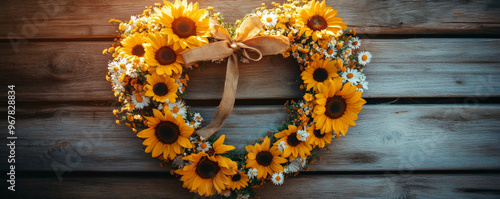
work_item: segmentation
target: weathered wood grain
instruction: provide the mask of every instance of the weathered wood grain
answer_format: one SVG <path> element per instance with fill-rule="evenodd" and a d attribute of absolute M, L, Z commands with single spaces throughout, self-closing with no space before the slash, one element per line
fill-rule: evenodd
<path fill-rule="evenodd" d="M 334 7 L 350 28 L 356 28 L 362 34 L 497 34 L 500 29 L 500 4 L 494 0 L 484 0 L 462 1 L 458 0 L 446 1 L 401 1 L 395 0 L 374 2 L 369 0 L 354 1 L 344 0 L 338 1 L 328 0 L 327 5 Z M 139 1 L 125 0 L 90 0 L 86 1 L 66 0 L 31 0 L 20 2 L 13 0 L 6 0 L 0 9 L 0 39 L 19 38 L 109 38 L 115 35 L 116 26 L 108 23 L 109 19 L 114 18 L 125 20 L 130 19 L 130 15 L 141 13 L 145 6 L 150 6 L 157 2 L 162 2 L 157 0 Z M 270 6 L 271 0 L 251 1 L 222 0 L 218 1 L 199 0 L 200 7 L 213 6 L 216 10 L 220 11 L 228 22 L 233 22 L 249 13 L 254 9 L 260 6 L 262 2 Z"/>
<path fill-rule="evenodd" d="M 422 174 L 402 175 L 389 175 L 302 175 L 285 179 L 284 184 L 278 187 L 269 182 L 263 188 L 255 190 L 257 194 L 263 198 L 283 198 L 286 194 L 286 198 L 498 198 L 500 178 L 499 174 L 451 174 L 429 175 Z M 197 198 L 194 194 L 181 187 L 182 183 L 166 173 L 158 175 L 145 174 L 141 176 L 134 175 L 130 176 L 123 172 L 123 176 L 99 176 L 95 174 L 91 177 L 64 177 L 60 183 L 55 177 L 34 177 L 18 179 L 18 191 L 11 196 L 30 198 L 113 198 L 118 196 L 129 198 Z"/>
<path fill-rule="evenodd" d="M 500 137 L 500 105 L 366 105 L 360 114 L 356 127 L 351 127 L 347 136 L 334 141 L 330 151 L 325 150 L 320 153 L 323 158 L 321 162 L 313 164 L 311 169 L 317 171 L 377 171 L 405 169 L 410 170 L 435 170 L 500 169 L 499 145 Z M 143 151 L 142 142 L 131 130 L 125 127 L 116 126 L 110 107 L 74 106 L 55 106 L 50 108 L 27 110 L 19 107 L 16 118 L 16 130 L 18 138 L 16 168 L 20 170 L 50 171 L 58 165 L 64 165 L 76 171 L 163 171 L 158 162 Z M 226 141 L 240 149 L 249 144 L 259 137 L 263 137 L 268 130 L 274 130 L 286 116 L 282 106 L 237 106 L 218 134 L 226 134 Z M 215 108 L 203 107 L 195 107 L 209 122 L 215 112 Z M 1 147 L 0 153 L 7 153 L 7 147 Z M 6 129 L 3 123 L 0 128 Z"/>
<path fill-rule="evenodd" d="M 5 194 L 5 188 L 0 191 L 0 198 L 193 198 L 194 194 L 183 188 L 182 183 L 168 175 L 169 168 L 159 166 L 160 162 L 144 152 L 141 140 L 128 128 L 116 125 L 109 104 L 115 101 L 108 82 L 104 79 L 109 56 L 100 55 L 103 49 L 110 45 L 117 26 L 106 22 L 111 18 L 126 19 L 159 0 L 136 1 L 128 0 L 31 0 L 23 1 L 5 0 L 0 7 L 0 80 L 5 85 L 16 84 L 16 122 L 16 152 L 17 192 Z M 349 129 L 348 136 L 334 141 L 330 149 L 319 152 L 323 160 L 311 165 L 311 171 L 287 180 L 279 189 L 270 183 L 256 192 L 265 198 L 374 198 L 498 198 L 500 191 L 500 154 L 500 104 L 470 104 L 428 105 L 365 105 L 356 126 Z M 429 38 L 423 39 L 363 39 L 363 49 L 369 50 L 374 56 L 373 63 L 365 70 L 371 89 L 363 94 L 367 98 L 418 97 L 464 97 L 469 104 L 490 97 L 500 97 L 500 39 L 470 39 Z M 362 37 L 397 35 L 402 38 L 414 35 L 434 37 L 458 36 L 496 37 L 500 31 L 500 2 L 493 0 L 408 1 L 328 0 L 327 4 L 339 10 L 339 16 Z M 293 59 L 267 58 L 258 63 L 242 64 L 237 99 L 284 99 L 301 97 L 295 81 L 299 72 Z M 283 106 L 237 106 L 219 133 L 228 135 L 226 143 L 242 148 L 281 123 L 286 115 Z M 187 99 L 201 101 L 219 99 L 222 94 L 225 64 L 213 64 L 191 72 Z M 242 17 L 264 1 L 269 7 L 271 0 L 254 1 L 224 0 L 215 1 L 199 0 L 201 8 L 212 4 L 230 22 Z M 193 107 L 209 121 L 216 111 L 214 107 Z M 9 148 L 0 146 L 0 156 L 7 156 Z M 8 168 L 7 161 L 0 161 L 0 171 Z M 0 92 L 0 99 L 7 99 L 6 92 Z M 0 129 L 7 129 L 6 122 L 1 122 Z M 62 182 L 55 177 L 59 174 Z"/>
<path fill-rule="evenodd" d="M 365 69 L 371 89 L 364 93 L 364 97 L 442 97 L 465 96 L 488 97 L 500 95 L 500 79 L 496 78 L 500 73 L 500 39 L 375 39 L 373 40 L 363 40 L 363 48 L 371 51 L 374 56 L 373 62 Z M 20 48 L 19 54 L 15 54 L 8 43 L 0 43 L 0 73 L 4 83 L 17 85 L 17 101 L 65 101 L 114 100 L 109 82 L 106 82 L 104 77 L 107 72 L 107 66 L 110 56 L 100 55 L 101 50 L 108 46 L 110 42 L 32 42 Z M 237 99 L 251 99 L 300 98 L 300 92 L 295 81 L 299 73 L 293 59 L 284 59 L 278 56 L 240 66 L 240 76 Z M 211 64 L 191 72 L 187 99 L 220 99 L 223 90 L 225 70 L 225 64 Z"/>

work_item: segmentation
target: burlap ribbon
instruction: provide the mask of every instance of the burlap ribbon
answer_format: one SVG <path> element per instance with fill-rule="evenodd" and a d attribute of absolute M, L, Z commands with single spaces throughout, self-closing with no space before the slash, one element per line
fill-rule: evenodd
<path fill-rule="evenodd" d="M 234 105 L 239 75 L 238 68 L 238 58 L 236 53 L 241 51 L 242 55 L 248 59 L 254 61 L 259 61 L 263 56 L 277 54 L 287 49 L 289 45 L 289 41 L 287 37 L 281 36 L 258 36 L 263 27 L 262 23 L 257 16 L 246 18 L 236 31 L 235 39 L 232 40 L 230 34 L 215 20 L 210 20 L 210 30 L 211 36 L 217 41 L 200 47 L 194 48 L 183 53 L 182 57 L 187 66 L 196 62 L 219 59 L 229 57 L 227 65 L 224 90 L 222 99 L 218 110 L 210 124 L 203 128 L 195 132 L 199 135 L 208 138 L 221 128 L 224 122 L 231 112 Z M 252 53 L 255 57 L 250 56 Z"/>

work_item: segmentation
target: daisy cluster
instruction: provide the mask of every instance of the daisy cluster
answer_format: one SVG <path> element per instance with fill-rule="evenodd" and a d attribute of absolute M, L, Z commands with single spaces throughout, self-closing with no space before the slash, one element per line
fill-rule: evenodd
<path fill-rule="evenodd" d="M 198 129 L 203 121 L 201 114 L 193 112 L 183 99 L 189 77 L 186 72 L 194 66 L 185 66 L 180 54 L 188 49 L 200 46 L 208 43 L 208 24 L 207 11 L 198 9 L 196 5 L 178 1 L 173 4 L 167 1 L 165 5 L 158 4 L 154 7 L 147 7 L 142 14 L 132 17 L 127 21 L 122 21 L 115 19 L 109 21 L 113 23 L 118 23 L 118 35 L 112 47 L 105 49 L 102 54 L 112 54 L 113 60 L 108 63 L 108 72 L 106 79 L 111 83 L 114 94 L 123 107 L 112 111 L 118 117 L 117 124 L 123 123 L 137 133 L 139 129 L 148 128 L 148 122 L 144 117 L 153 116 L 153 109 L 161 110 L 168 109 L 174 117 L 180 116 L 186 125 Z M 185 21 L 194 22 L 190 28 L 195 28 L 194 33 L 178 36 L 172 33 L 177 28 L 172 26 L 174 15 L 178 17 L 185 13 L 193 13 L 198 14 Z M 203 27 L 198 31 L 195 27 Z"/>
<path fill-rule="evenodd" d="M 187 50 L 205 45 L 215 40 L 210 35 L 210 19 L 216 19 L 232 36 L 243 19 L 231 24 L 224 22 L 222 16 L 211 7 L 200 9 L 197 3 L 189 3 L 185 0 L 177 0 L 172 3 L 167 1 L 145 9 L 142 14 L 132 17 L 127 22 L 113 19 L 109 22 L 118 23 L 118 34 L 115 44 L 103 51 L 104 54 L 111 54 L 113 58 L 108 64 L 106 78 L 111 84 L 114 94 L 122 106 L 118 109 L 113 110 L 117 124 L 124 124 L 132 129 L 143 142 L 145 152 L 173 167 L 171 173 L 179 178 L 183 183 L 183 187 L 202 196 L 214 196 L 226 198 L 245 198 L 256 197 L 253 189 L 261 187 L 267 182 L 271 182 L 275 185 L 282 185 L 286 177 L 297 175 L 301 171 L 307 171 L 311 163 L 322 160 L 315 154 L 316 150 L 327 147 L 335 137 L 345 136 L 349 127 L 354 126 L 362 105 L 367 102 L 361 98 L 362 92 L 367 89 L 368 83 L 363 72 L 364 67 L 371 61 L 371 53 L 361 50 L 361 42 L 354 30 L 349 31 L 341 18 L 336 17 L 337 11 L 326 6 L 325 2 L 288 0 L 285 4 L 272 3 L 272 8 L 263 5 L 245 17 L 258 16 L 264 26 L 261 35 L 279 35 L 288 37 L 291 46 L 281 55 L 296 58 L 302 72 L 298 81 L 304 99 L 297 101 L 290 101 L 285 104 L 288 114 L 286 121 L 274 131 L 268 131 L 266 137 L 257 140 L 243 150 L 236 151 L 234 146 L 224 144 L 225 136 L 204 138 L 196 134 L 203 121 L 202 116 L 191 109 L 184 99 L 186 95 L 185 89 L 189 80 L 188 71 L 199 66 L 196 64 L 187 66 L 181 56 Z M 241 57 L 241 62 L 248 62 L 245 58 Z M 223 60 L 211 60 L 218 63 Z"/>
<path fill-rule="evenodd" d="M 337 67 L 335 71 L 343 78 L 343 83 L 348 82 L 357 87 L 357 90 L 362 91 L 368 89 L 368 83 L 362 69 L 371 61 L 372 56 L 370 52 L 361 50 L 361 40 L 356 35 L 355 28 L 348 32 L 352 34 L 343 34 L 347 28 L 346 24 L 342 22 L 342 19 L 336 16 L 337 11 L 331 8 L 326 6 L 325 2 L 318 2 L 314 1 L 306 3 L 303 1 L 293 1 L 289 0 L 284 4 L 272 3 L 273 8 L 269 8 L 264 4 L 248 16 L 258 16 L 264 25 L 261 35 L 283 35 L 289 38 L 291 45 L 287 51 L 283 52 L 284 57 L 293 56 L 301 66 L 302 71 L 313 62 L 317 62 L 323 60 L 329 60 L 341 62 Z"/>

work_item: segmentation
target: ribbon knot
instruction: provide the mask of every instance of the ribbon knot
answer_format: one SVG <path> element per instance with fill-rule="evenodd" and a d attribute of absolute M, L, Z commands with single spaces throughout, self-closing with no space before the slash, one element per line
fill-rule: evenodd
<path fill-rule="evenodd" d="M 261 60 L 263 56 L 278 54 L 287 49 L 289 45 L 288 38 L 283 36 L 258 36 L 263 27 L 262 23 L 257 16 L 246 18 L 236 31 L 235 39 L 233 40 L 228 32 L 215 20 L 210 19 L 210 34 L 216 41 L 200 47 L 194 48 L 183 53 L 182 57 L 186 65 L 190 65 L 196 62 L 220 59 L 229 57 L 226 70 L 226 74 L 224 92 L 217 112 L 209 125 L 196 131 L 197 134 L 205 138 L 208 138 L 221 128 L 224 122 L 233 109 L 239 75 L 238 68 L 238 59 L 237 52 L 240 52 L 246 58 L 253 61 L 257 61 Z M 258 55 L 254 59 L 251 54 Z"/>
<path fill-rule="evenodd" d="M 230 44 L 230 46 L 234 51 L 238 51 L 240 49 L 237 45 L 237 44 L 233 42 L 233 43 Z"/>

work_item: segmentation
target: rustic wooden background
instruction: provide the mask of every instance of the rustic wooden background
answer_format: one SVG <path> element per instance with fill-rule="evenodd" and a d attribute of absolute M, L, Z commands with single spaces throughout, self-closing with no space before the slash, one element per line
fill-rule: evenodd
<path fill-rule="evenodd" d="M 500 2 L 495 0 L 401 1 L 397 0 L 371 1 L 331 0 L 326 3 L 339 10 L 339 14 L 351 28 L 356 28 L 362 40 L 362 48 L 371 52 L 375 58 L 366 70 L 371 89 L 363 94 L 368 103 L 360 114 L 357 126 L 350 129 L 347 137 L 334 141 L 331 151 L 322 151 L 323 161 L 314 164 L 309 172 L 304 172 L 294 178 L 288 178 L 280 188 L 269 183 L 257 193 L 264 198 L 344 198 L 348 197 L 387 198 L 437 197 L 442 198 L 461 198 L 465 197 L 500 198 L 500 49 Z M 91 197 L 104 198 L 126 197 L 191 198 L 195 195 L 180 187 L 181 183 L 168 174 L 169 170 L 143 152 L 141 141 L 128 128 L 115 125 L 112 110 L 115 105 L 109 83 L 105 81 L 106 67 L 109 57 L 100 53 L 112 43 L 116 27 L 106 22 L 111 18 L 126 19 L 158 1 L 108 0 L 28 0 L 24 1 L 2 0 L 0 10 L 0 92 L 2 113 L 6 115 L 7 84 L 16 84 L 16 130 L 18 138 L 16 152 L 17 191 L 13 194 L 6 191 L 7 183 L 3 179 L 2 196 L 49 198 Z M 221 132 L 227 134 L 227 142 L 236 144 L 239 149 L 274 128 L 286 117 L 282 104 L 287 98 L 299 99 L 300 95 L 295 81 L 299 72 L 293 60 L 265 59 L 258 63 L 242 64 L 236 106 Z M 188 92 L 189 103 L 210 121 L 222 92 L 225 65 L 208 65 L 201 71 L 192 71 Z M 262 1 L 226 0 L 200 0 L 200 7 L 213 6 L 229 21 L 234 21 L 260 5 Z M 0 137 L 1 171 L 7 171 L 7 140 Z M 0 122 L 2 137 L 7 137 L 7 121 Z M 269 6 L 272 0 L 261 0 Z"/>

